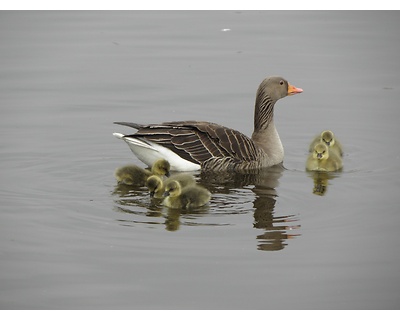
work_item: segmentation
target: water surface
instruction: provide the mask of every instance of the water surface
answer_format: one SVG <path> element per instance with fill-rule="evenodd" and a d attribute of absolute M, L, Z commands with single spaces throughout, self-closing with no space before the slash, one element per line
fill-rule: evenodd
<path fill-rule="evenodd" d="M 400 304 L 399 205 L 400 153 L 397 147 L 400 79 L 400 19 L 398 12 L 246 11 L 180 11 L 16 12 L 4 11 L 0 13 L 0 98 L 0 160 L 0 225 L 0 308 L 5 309 L 397 309 Z M 283 99 L 276 104 L 275 121 L 285 149 L 284 165 L 263 170 L 256 175 L 211 175 L 196 172 L 197 179 L 213 193 L 210 205 L 190 213 L 168 210 L 149 198 L 145 188 L 125 188 L 117 185 L 113 176 L 116 167 L 129 163 L 141 165 L 124 142 L 112 136 L 113 132 L 130 133 L 130 128 L 113 125 L 113 121 L 132 121 L 143 123 L 191 119 L 213 121 L 251 135 L 255 92 L 262 79 L 270 75 L 281 75 L 305 92 Z M 315 176 L 304 171 L 309 141 L 323 129 L 332 129 L 345 147 L 344 168 L 340 173 Z"/>

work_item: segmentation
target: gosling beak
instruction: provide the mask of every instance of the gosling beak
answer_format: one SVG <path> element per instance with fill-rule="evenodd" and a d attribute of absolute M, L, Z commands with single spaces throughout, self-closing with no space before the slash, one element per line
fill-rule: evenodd
<path fill-rule="evenodd" d="M 165 191 L 163 195 L 165 197 L 169 196 L 170 195 L 169 191 Z"/>
<path fill-rule="evenodd" d="M 318 153 L 317 156 L 318 159 L 321 159 L 322 157 L 322 153 Z"/>
<path fill-rule="evenodd" d="M 168 171 L 165 175 L 166 177 L 170 177 L 170 173 Z"/>
<path fill-rule="evenodd" d="M 299 88 L 296 87 L 290 84 L 288 84 L 288 95 L 292 95 L 297 94 L 303 92 L 303 89 Z"/>
<path fill-rule="evenodd" d="M 153 199 L 155 192 L 153 191 L 150 192 L 150 197 L 152 197 Z"/>

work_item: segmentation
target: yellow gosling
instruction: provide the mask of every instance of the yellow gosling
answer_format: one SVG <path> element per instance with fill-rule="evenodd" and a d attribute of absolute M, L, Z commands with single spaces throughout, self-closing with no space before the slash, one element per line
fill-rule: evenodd
<path fill-rule="evenodd" d="M 164 195 L 167 197 L 163 201 L 163 205 L 164 205 L 170 208 L 179 209 L 190 209 L 199 207 L 203 206 L 208 203 L 211 198 L 211 193 L 205 188 L 195 184 L 192 184 L 182 188 L 179 182 L 175 180 L 170 180 L 165 186 L 165 191 Z"/>
<path fill-rule="evenodd" d="M 144 186 L 147 180 L 151 175 L 164 176 L 169 176 L 170 165 L 168 161 L 164 159 L 158 159 L 152 166 L 151 171 L 147 170 L 135 165 L 128 165 L 120 167 L 115 170 L 114 175 L 116 179 L 119 184 L 123 184 L 135 186 Z"/>
<path fill-rule="evenodd" d="M 161 176 L 154 175 L 150 176 L 146 181 L 146 185 L 150 192 L 150 196 L 156 198 L 164 198 L 165 186 L 169 181 L 174 180 L 178 181 L 180 184 L 182 188 L 183 188 L 191 184 L 195 184 L 196 182 L 194 176 L 189 174 L 183 173 L 178 173 L 171 176 L 170 177 L 163 181 L 160 177 Z"/>
<path fill-rule="evenodd" d="M 322 131 L 320 135 L 316 136 L 310 145 L 309 150 L 311 153 L 314 148 L 314 147 L 317 143 L 322 142 L 326 144 L 329 148 L 330 151 L 332 151 L 336 152 L 339 156 L 343 156 L 343 149 L 341 144 L 337 138 L 332 131 L 328 130 L 324 130 L 326 131 Z"/>
<path fill-rule="evenodd" d="M 306 169 L 309 171 L 335 171 L 340 170 L 343 166 L 341 157 L 334 152 L 330 152 L 328 146 L 324 143 L 320 142 L 315 145 L 312 152 L 308 157 L 306 163 Z"/>

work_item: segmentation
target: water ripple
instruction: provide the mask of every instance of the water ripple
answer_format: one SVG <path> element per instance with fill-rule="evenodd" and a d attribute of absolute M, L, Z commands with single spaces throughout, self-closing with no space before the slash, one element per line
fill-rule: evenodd
<path fill-rule="evenodd" d="M 210 203 L 200 208 L 190 210 L 165 208 L 159 199 L 150 198 L 146 187 L 136 188 L 124 185 L 116 185 L 112 193 L 115 205 L 115 211 L 127 215 L 116 220 L 122 225 L 131 227 L 143 225 L 152 228 L 163 226 L 168 231 L 178 231 L 182 227 L 231 227 L 236 226 L 242 227 L 243 219 L 247 221 L 249 216 L 253 217 L 252 227 L 263 232 L 256 236 L 258 250 L 281 250 L 287 245 L 287 241 L 301 235 L 296 231 L 300 226 L 298 215 L 277 215 L 275 211 L 278 181 L 284 169 L 280 167 L 265 170 L 250 174 L 237 174 L 227 173 L 215 174 L 201 173 L 196 176 L 198 182 L 213 193 Z"/>

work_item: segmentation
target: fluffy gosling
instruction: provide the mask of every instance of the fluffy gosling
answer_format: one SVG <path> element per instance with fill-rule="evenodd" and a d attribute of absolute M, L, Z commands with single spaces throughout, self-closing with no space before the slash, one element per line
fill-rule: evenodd
<path fill-rule="evenodd" d="M 165 191 L 164 195 L 167 197 L 163 201 L 163 205 L 175 209 L 191 209 L 203 206 L 208 203 L 211 197 L 211 193 L 206 189 L 196 184 L 192 184 L 182 188 L 179 182 L 175 180 L 172 180 L 165 184 Z"/>
<path fill-rule="evenodd" d="M 324 130 L 326 131 L 322 131 L 320 135 L 316 136 L 310 145 L 309 150 L 311 153 L 317 143 L 322 142 L 326 144 L 329 147 L 330 151 L 335 151 L 339 156 L 343 156 L 343 152 L 342 145 L 341 144 L 332 131 L 328 130 Z"/>
<path fill-rule="evenodd" d="M 144 186 L 147 180 L 151 175 L 164 176 L 169 176 L 170 164 L 167 160 L 163 159 L 159 159 L 152 165 L 151 171 L 147 170 L 135 165 L 128 165 L 120 167 L 116 169 L 114 175 L 116 179 L 119 184 L 123 184 L 135 186 Z"/>
<path fill-rule="evenodd" d="M 306 169 L 309 171 L 335 171 L 340 170 L 343 166 L 341 157 L 334 151 L 330 152 L 329 147 L 324 143 L 320 142 L 315 145 L 312 152 L 308 157 L 306 163 Z"/>
<path fill-rule="evenodd" d="M 174 180 L 178 181 L 180 184 L 182 188 L 183 188 L 191 184 L 195 184 L 196 182 L 194 176 L 184 173 L 178 173 L 171 176 L 165 180 L 164 181 L 159 177 L 161 176 L 154 175 L 150 176 L 146 181 L 146 185 L 150 192 L 150 196 L 156 198 L 164 198 L 165 186 L 169 181 Z"/>

